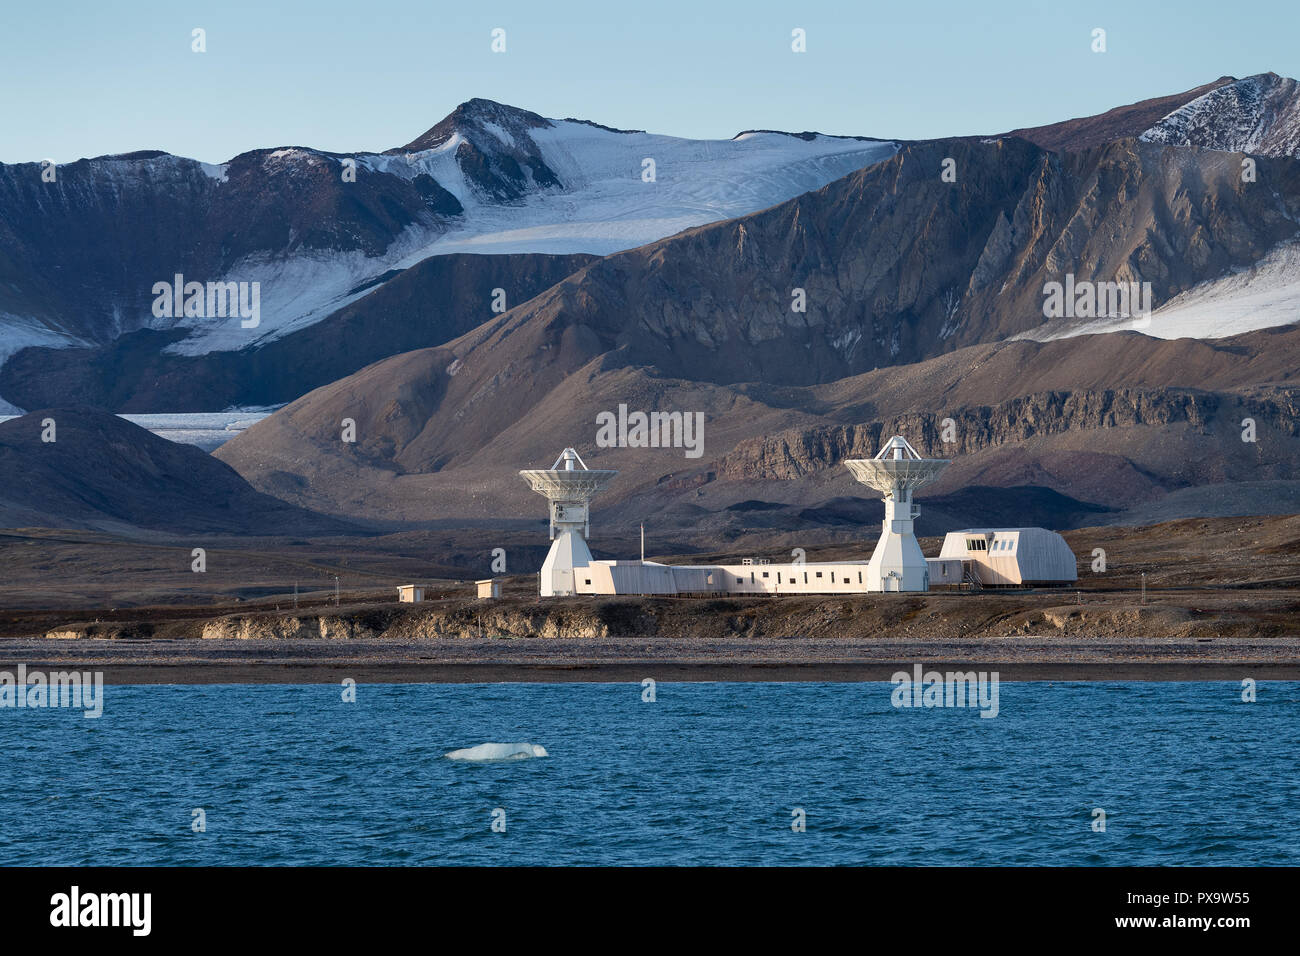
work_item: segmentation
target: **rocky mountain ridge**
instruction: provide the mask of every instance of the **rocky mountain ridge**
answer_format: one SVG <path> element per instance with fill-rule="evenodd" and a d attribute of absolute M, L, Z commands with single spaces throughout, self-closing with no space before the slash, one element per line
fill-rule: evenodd
<path fill-rule="evenodd" d="M 577 121 L 554 121 L 486 100 L 472 100 L 402 150 L 341 154 L 295 146 L 249 151 L 217 166 L 150 150 L 50 166 L 43 163 L 0 164 L 0 362 L 27 347 L 105 349 L 122 336 L 142 330 L 173 334 L 162 340 L 165 354 L 197 355 L 259 348 L 285 335 L 320 321 L 432 254 L 601 254 L 660 238 L 683 227 L 752 211 L 823 184 L 893 152 L 893 144 L 820 136 L 807 139 L 767 133 L 712 143 L 617 131 Z M 234 316 L 203 308 L 158 312 L 156 286 L 181 276 L 184 283 L 233 282 L 260 289 L 258 316 Z M 643 156 L 658 157 L 658 181 L 642 183 Z M 646 199 L 652 188 L 663 206 L 647 216 Z"/>

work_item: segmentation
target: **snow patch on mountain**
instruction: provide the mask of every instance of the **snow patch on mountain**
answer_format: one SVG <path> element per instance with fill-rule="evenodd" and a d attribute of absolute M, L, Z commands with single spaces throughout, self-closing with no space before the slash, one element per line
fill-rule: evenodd
<path fill-rule="evenodd" d="M 1147 322 L 1131 319 L 1101 319 L 1067 324 L 1054 322 L 1012 338 L 1046 341 L 1083 335 L 1120 331 L 1136 331 L 1161 339 L 1189 338 L 1214 339 L 1272 327 L 1292 324 L 1300 320 L 1300 243 L 1292 242 L 1279 246 L 1254 266 L 1217 279 L 1201 283 L 1171 299 L 1153 312 Z"/>
<path fill-rule="evenodd" d="M 424 258 L 428 239 L 419 229 L 412 228 L 379 259 L 368 257 L 361 251 L 342 251 L 303 250 L 289 257 L 259 255 L 243 259 L 219 281 L 258 282 L 259 300 L 258 326 L 245 329 L 241 315 L 150 320 L 151 328 L 191 328 L 191 334 L 163 350 L 172 354 L 199 355 L 214 351 L 233 351 L 271 341 L 286 334 L 311 325 L 374 290 L 378 278 L 390 269 L 407 267 Z"/>
<path fill-rule="evenodd" d="M 202 171 L 210 178 L 220 182 L 226 182 L 228 178 L 228 174 L 229 164 L 212 164 L 199 162 L 199 165 Z"/>
<path fill-rule="evenodd" d="M 1269 73 L 1245 78 L 1210 91 L 1169 114 L 1139 137 L 1143 141 L 1182 146 L 1198 146 L 1212 149 L 1269 156 L 1300 156 L 1300 85 L 1296 80 Z"/>
<path fill-rule="evenodd" d="M 59 333 L 26 317 L 0 312 L 0 366 L 11 356 L 26 347 L 62 348 L 88 344 L 77 337 Z M 0 415 L 19 415 L 25 412 L 21 409 L 0 397 Z"/>

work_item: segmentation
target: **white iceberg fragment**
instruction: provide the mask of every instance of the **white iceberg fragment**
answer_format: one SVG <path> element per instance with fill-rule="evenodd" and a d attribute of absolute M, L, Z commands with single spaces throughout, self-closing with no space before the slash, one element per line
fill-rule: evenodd
<path fill-rule="evenodd" d="M 550 756 L 544 747 L 526 742 L 517 743 L 485 743 L 472 747 L 454 750 L 445 755 L 446 759 L 481 762 L 525 759 Z"/>

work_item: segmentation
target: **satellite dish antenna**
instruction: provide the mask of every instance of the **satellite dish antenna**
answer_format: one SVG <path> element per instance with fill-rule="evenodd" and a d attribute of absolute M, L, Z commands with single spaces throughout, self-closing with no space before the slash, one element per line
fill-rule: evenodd
<path fill-rule="evenodd" d="M 923 458 L 902 436 L 893 436 L 872 459 L 847 459 L 844 463 L 855 479 L 878 492 L 884 498 L 885 512 L 881 535 L 868 565 L 868 591 L 926 591 L 929 587 L 929 568 L 914 534 L 914 519 L 920 514 L 911 501 L 914 491 L 934 481 L 949 464 L 949 460 Z"/>
<path fill-rule="evenodd" d="M 545 596 L 568 596 L 576 593 L 574 569 L 588 566 L 593 558 L 584 538 L 589 535 L 589 504 L 591 499 L 608 485 L 619 472 L 611 470 L 593 470 L 588 468 L 574 448 L 568 446 L 560 455 L 550 469 L 520 470 L 520 474 L 533 490 L 545 496 L 550 502 L 550 537 L 553 543 L 541 570 L 540 595 Z"/>

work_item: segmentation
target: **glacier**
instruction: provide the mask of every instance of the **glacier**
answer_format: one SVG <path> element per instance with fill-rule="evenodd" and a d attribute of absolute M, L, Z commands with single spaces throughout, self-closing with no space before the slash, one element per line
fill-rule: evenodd
<path fill-rule="evenodd" d="M 257 281 L 261 289 L 261 323 L 257 329 L 245 329 L 228 319 L 184 319 L 175 325 L 192 329 L 190 336 L 166 348 L 172 354 L 196 355 L 260 345 L 312 324 L 374 290 L 373 280 L 387 272 L 408 268 L 431 256 L 458 253 L 588 253 L 602 256 L 644 245 L 694 227 L 751 213 L 813 190 L 895 154 L 898 143 L 817 134 L 807 138 L 779 132 L 750 132 L 728 140 L 695 140 L 642 132 L 620 132 L 573 120 L 550 120 L 550 127 L 528 131 L 543 159 L 564 185 L 558 188 L 534 185 L 521 202 L 503 204 L 481 195 L 466 177 L 455 156 L 464 139 L 458 132 L 436 148 L 416 152 L 335 156 L 302 149 L 277 151 L 270 156 L 277 163 L 303 159 L 337 163 L 354 158 L 361 176 L 366 169 L 410 179 L 428 174 L 461 203 L 465 212 L 448 228 L 418 224 L 409 226 L 381 257 L 369 257 L 361 252 L 303 252 L 287 257 L 257 255 L 236 263 L 215 281 Z M 642 160 L 655 159 L 655 182 L 642 180 Z M 508 131 L 488 128 L 503 150 L 513 144 Z"/>

